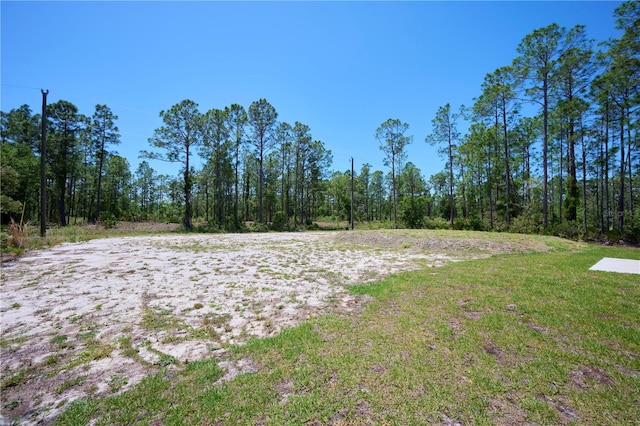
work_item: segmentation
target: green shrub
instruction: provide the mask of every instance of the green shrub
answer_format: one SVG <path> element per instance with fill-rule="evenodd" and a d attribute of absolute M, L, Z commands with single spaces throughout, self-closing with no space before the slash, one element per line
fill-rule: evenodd
<path fill-rule="evenodd" d="M 110 229 L 115 227 L 117 223 L 117 220 L 114 214 L 110 212 L 102 212 L 100 216 L 101 221 L 105 229 Z"/>
<path fill-rule="evenodd" d="M 425 215 L 427 202 L 424 197 L 407 197 L 402 199 L 399 206 L 400 210 L 400 219 L 403 226 L 412 229 L 419 229 L 424 227 L 425 221 Z"/>
<path fill-rule="evenodd" d="M 552 225 L 553 226 L 548 227 L 548 233 L 559 237 L 573 240 L 580 241 L 584 240 L 585 236 L 585 232 L 583 227 L 581 223 L 574 221 L 566 221 L 561 223 Z"/>
<path fill-rule="evenodd" d="M 252 232 L 267 232 L 269 231 L 269 227 L 267 225 L 256 222 L 253 222 L 249 227 L 249 231 Z"/>
<path fill-rule="evenodd" d="M 541 215 L 537 214 L 532 214 L 524 213 L 520 215 L 511 219 L 511 223 L 509 227 L 509 232 L 525 234 L 540 234 L 542 230 L 542 221 Z"/>
<path fill-rule="evenodd" d="M 316 223 L 314 222 L 309 225 L 305 226 L 305 230 L 310 231 L 314 231 L 321 230 L 320 226 Z"/>
<path fill-rule="evenodd" d="M 275 230 L 276 231 L 283 231 L 288 228 L 288 226 L 284 212 L 280 211 L 278 211 L 274 214 L 271 225 L 271 229 Z"/>
<path fill-rule="evenodd" d="M 481 219 L 477 216 L 472 216 L 468 218 L 454 218 L 454 230 L 469 230 L 480 231 L 485 229 L 484 225 Z"/>
<path fill-rule="evenodd" d="M 429 229 L 450 229 L 450 222 L 447 220 L 443 218 L 439 217 L 432 217 L 434 218 L 429 218 L 425 219 L 424 224 L 424 228 Z"/>

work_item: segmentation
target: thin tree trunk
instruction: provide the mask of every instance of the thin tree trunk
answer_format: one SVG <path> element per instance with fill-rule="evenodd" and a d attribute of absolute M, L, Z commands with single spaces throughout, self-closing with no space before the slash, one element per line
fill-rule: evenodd
<path fill-rule="evenodd" d="M 587 231 L 587 198 L 586 181 L 587 183 L 586 148 L 584 138 L 584 131 L 582 131 L 581 136 L 582 162 L 582 196 L 583 206 L 582 211 L 583 215 L 583 229 L 586 234 Z"/>
<path fill-rule="evenodd" d="M 624 127 L 625 117 L 624 108 L 621 108 L 620 129 L 620 177 L 618 205 L 618 229 L 622 230 L 624 226 L 624 210 L 625 204 L 624 200 L 625 192 L 625 164 L 626 166 L 625 152 Z"/>
<path fill-rule="evenodd" d="M 606 232 L 609 232 L 611 228 L 610 220 L 611 214 L 610 206 L 609 185 L 609 151 L 608 147 L 609 137 L 609 126 L 608 107 L 607 109 L 607 115 L 605 121 L 605 173 L 604 177 L 605 185 L 605 206 L 606 228 Z"/>
<path fill-rule="evenodd" d="M 510 225 L 511 221 L 510 202 L 511 191 L 510 190 L 510 155 L 508 141 L 507 116 L 506 118 L 506 106 L 503 98 L 503 105 L 502 109 L 504 146 L 505 164 L 505 169 L 506 179 L 505 183 L 506 193 L 506 213 L 505 211 L 507 225 Z"/>

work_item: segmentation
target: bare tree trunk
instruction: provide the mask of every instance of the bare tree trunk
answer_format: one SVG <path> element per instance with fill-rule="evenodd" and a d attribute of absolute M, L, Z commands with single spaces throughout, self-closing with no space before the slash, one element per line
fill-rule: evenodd
<path fill-rule="evenodd" d="M 624 127 L 625 116 L 624 112 L 624 108 L 621 108 L 620 129 L 620 182 L 619 187 L 618 210 L 618 229 L 622 230 L 624 225 L 624 212 L 625 178 L 625 167 L 626 163 L 625 154 Z"/>
<path fill-rule="evenodd" d="M 586 182 L 587 178 L 586 155 L 586 149 L 584 137 L 584 130 L 581 135 L 582 162 L 582 184 L 583 216 L 583 229 L 586 234 L 587 231 L 587 199 Z"/>

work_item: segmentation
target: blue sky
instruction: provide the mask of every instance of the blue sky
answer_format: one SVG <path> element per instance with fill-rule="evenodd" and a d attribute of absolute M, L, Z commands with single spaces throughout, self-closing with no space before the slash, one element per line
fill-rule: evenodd
<path fill-rule="evenodd" d="M 76 104 L 82 114 L 91 115 L 97 103 L 107 104 L 118 117 L 122 143 L 114 149 L 129 160 L 133 173 L 140 161 L 138 151 L 151 149 L 147 140 L 161 124 L 158 114 L 184 99 L 194 99 L 202 112 L 236 103 L 247 107 L 254 101 L 264 97 L 277 109 L 280 121 L 299 121 L 310 126 L 313 138 L 322 141 L 333 154 L 332 170 L 348 170 L 352 156 L 357 170 L 364 162 L 386 172 L 378 142 L 374 137 L 375 129 L 388 118 L 397 118 L 407 123 L 414 142 L 407 148 L 409 159 L 428 177 L 444 168 L 444 162 L 424 140 L 438 107 L 450 103 L 456 110 L 460 104 L 471 105 L 486 74 L 513 61 L 520 40 L 535 29 L 555 22 L 568 28 L 580 23 L 586 25 L 587 34 L 598 42 L 621 34 L 614 28 L 613 12 L 620 2 L 232 2 L 30 2 L 1 1 L 1 84 L 0 107 L 4 112 L 28 103 L 35 113 L 41 109 L 40 88 L 49 90 L 48 102 L 64 99 Z M 175 175 L 178 170 L 158 161 L 150 163 L 158 172 Z"/>

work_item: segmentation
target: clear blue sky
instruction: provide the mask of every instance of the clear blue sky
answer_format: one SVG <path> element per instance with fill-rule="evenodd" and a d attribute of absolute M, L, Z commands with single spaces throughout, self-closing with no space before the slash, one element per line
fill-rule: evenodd
<path fill-rule="evenodd" d="M 66 99 L 79 107 L 81 113 L 91 116 L 97 103 L 107 104 L 118 117 L 122 143 L 113 149 L 128 159 L 135 173 L 139 151 L 151 149 L 147 140 L 162 123 L 157 114 L 186 98 L 196 101 L 202 112 L 236 103 L 247 107 L 254 101 L 264 97 L 277 109 L 280 121 L 299 121 L 310 126 L 312 135 L 333 152 L 333 170 L 347 171 L 354 156 L 356 169 L 367 162 L 386 172 L 378 142 L 374 138 L 375 129 L 388 118 L 397 118 L 409 124 L 413 142 L 408 148 L 409 160 L 418 166 L 427 178 L 445 167 L 434 148 L 424 142 L 437 108 L 449 102 L 456 109 L 460 104 L 471 105 L 486 74 L 513 61 L 520 39 L 535 29 L 555 22 L 568 28 L 585 23 L 588 35 L 597 41 L 619 36 L 611 13 L 621 2 L 174 2 L 17 2 L 1 1 L 1 108 L 4 112 L 28 103 L 36 114 L 41 108 L 40 88 L 49 90 L 48 102 Z M 177 168 L 167 168 L 164 163 L 150 162 L 157 171 L 176 175 Z"/>

